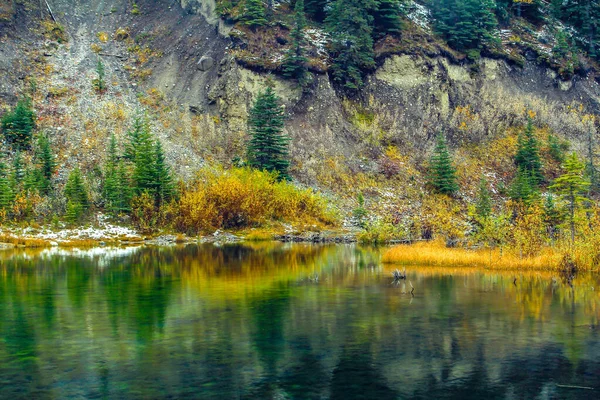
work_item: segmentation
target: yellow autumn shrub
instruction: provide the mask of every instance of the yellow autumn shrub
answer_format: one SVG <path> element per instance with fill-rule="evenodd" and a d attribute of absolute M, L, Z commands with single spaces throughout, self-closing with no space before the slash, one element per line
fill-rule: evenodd
<path fill-rule="evenodd" d="M 174 221 L 176 230 L 190 234 L 194 234 L 220 229 L 239 229 L 249 227 L 257 227 L 276 221 L 305 225 L 323 226 L 336 224 L 336 218 L 323 198 L 309 189 L 301 189 L 288 182 L 279 182 L 275 175 L 267 172 L 254 170 L 247 168 L 234 168 L 227 170 L 216 167 L 206 167 L 199 172 L 195 180 L 183 190 L 176 207 Z"/>

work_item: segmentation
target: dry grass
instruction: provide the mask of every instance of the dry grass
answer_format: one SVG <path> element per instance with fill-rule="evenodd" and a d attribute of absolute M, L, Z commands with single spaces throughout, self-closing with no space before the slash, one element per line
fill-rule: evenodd
<path fill-rule="evenodd" d="M 498 249 L 488 249 L 472 250 L 461 248 L 447 248 L 442 242 L 423 242 L 418 244 L 397 246 L 387 251 L 383 257 L 383 262 L 388 263 L 418 265 L 474 267 L 501 270 L 527 269 L 532 270 L 557 270 L 564 252 L 551 248 L 544 248 L 539 255 L 532 257 L 521 257 L 506 250 L 502 252 Z"/>
<path fill-rule="evenodd" d="M 32 238 L 23 238 L 6 235 L 0 235 L 0 243 L 6 243 L 11 244 L 17 247 L 30 248 L 38 248 L 51 247 L 50 242 L 42 239 Z"/>
<path fill-rule="evenodd" d="M 59 247 L 68 248 L 91 248 L 99 246 L 99 242 L 98 240 L 88 239 L 74 239 L 70 240 L 64 241 L 59 242 Z"/>

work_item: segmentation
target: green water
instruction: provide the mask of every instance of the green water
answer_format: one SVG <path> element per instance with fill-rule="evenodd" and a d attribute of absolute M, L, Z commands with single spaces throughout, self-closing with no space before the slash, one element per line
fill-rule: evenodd
<path fill-rule="evenodd" d="M 74 254 L 60 251 L 0 252 L 0 399 L 500 399 L 600 399 L 600 345 L 598 325 L 600 314 L 600 279 L 593 275 L 577 276 L 571 285 L 548 273 L 493 273 L 467 269 L 407 268 L 409 282 L 391 283 L 391 267 L 381 266 L 379 251 L 344 245 L 332 246 L 260 244 L 219 247 L 210 246 L 175 248 L 101 249 Z"/>

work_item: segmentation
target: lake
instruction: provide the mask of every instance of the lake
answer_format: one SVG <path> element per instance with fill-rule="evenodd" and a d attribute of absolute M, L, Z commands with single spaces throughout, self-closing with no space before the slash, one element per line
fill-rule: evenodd
<path fill-rule="evenodd" d="M 381 250 L 350 245 L 321 245 L 260 243 L 224 246 L 190 245 L 183 247 L 105 248 L 81 251 L 53 249 L 30 251 L 6 250 L 0 253 L 0 399 L 455 399 L 600 399 L 600 276 L 591 274 L 578 276 L 571 281 L 549 272 L 492 272 L 466 268 L 406 267 L 407 279 L 394 283 L 391 274 L 395 267 L 380 264 Z"/>

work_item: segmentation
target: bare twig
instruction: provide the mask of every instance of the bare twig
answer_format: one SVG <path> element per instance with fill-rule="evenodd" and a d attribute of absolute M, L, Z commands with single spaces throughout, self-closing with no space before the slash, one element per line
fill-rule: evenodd
<path fill-rule="evenodd" d="M 47 0 L 44 0 L 50 15 L 53 21 L 56 23 L 57 21 L 50 6 L 50 5 Z"/>

